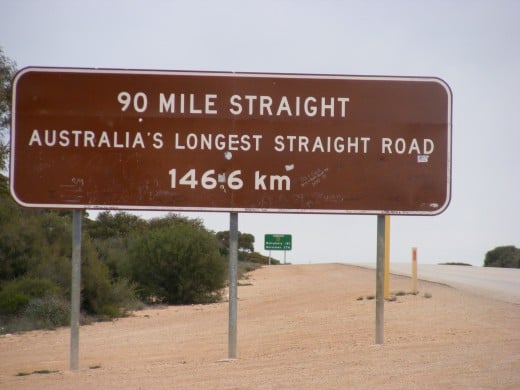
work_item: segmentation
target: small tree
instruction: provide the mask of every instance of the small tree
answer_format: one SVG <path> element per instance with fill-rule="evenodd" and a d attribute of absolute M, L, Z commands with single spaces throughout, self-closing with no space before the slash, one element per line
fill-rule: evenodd
<path fill-rule="evenodd" d="M 100 213 L 95 221 L 87 220 L 86 229 L 91 238 L 102 240 L 114 238 L 127 238 L 129 234 L 138 230 L 146 229 L 146 221 L 139 217 L 130 213 L 122 212 L 111 214 L 110 211 L 105 211 Z"/>
<path fill-rule="evenodd" d="M 485 257 L 484 264 L 485 267 L 495 267 L 516 268 L 520 268 L 520 249 L 513 246 L 501 246 L 489 251 L 488 251 Z"/>
<path fill-rule="evenodd" d="M 148 300 L 157 300 L 171 304 L 204 303 L 214 301 L 225 284 L 225 260 L 219 253 L 214 236 L 200 225 L 196 220 L 193 224 L 183 220 L 178 223 L 169 224 L 156 228 L 152 228 L 131 240 L 129 255 L 129 266 L 131 277 L 139 286 L 139 292 L 142 298 Z"/>
<path fill-rule="evenodd" d="M 110 274 L 113 279 L 125 274 L 128 267 L 128 241 L 130 236 L 145 230 L 148 225 L 146 221 L 137 216 L 123 212 L 111 214 L 108 210 L 99 214 L 95 221 L 86 219 L 86 232 L 91 239 L 100 259 L 109 267 Z"/>
<path fill-rule="evenodd" d="M 248 233 L 240 233 L 239 231 L 238 244 L 238 248 L 244 251 L 249 251 L 250 253 L 254 252 L 254 245 L 255 239 L 253 235 Z"/>
<path fill-rule="evenodd" d="M 238 232 L 238 250 L 244 252 L 248 252 L 250 253 L 254 252 L 254 245 L 255 239 L 253 235 L 248 233 L 244 233 Z M 216 233 L 216 237 L 218 242 L 220 252 L 224 255 L 229 255 L 229 238 L 230 236 L 229 231 L 221 231 Z"/>

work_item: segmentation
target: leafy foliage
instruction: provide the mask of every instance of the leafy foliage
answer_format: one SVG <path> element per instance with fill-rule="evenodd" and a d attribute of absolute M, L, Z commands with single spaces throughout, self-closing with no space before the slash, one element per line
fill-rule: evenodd
<path fill-rule="evenodd" d="M 253 253 L 248 253 L 244 256 L 244 260 L 243 261 L 255 263 L 261 265 L 265 265 L 269 264 L 269 257 L 265 256 L 262 255 L 257 252 L 251 252 Z M 271 257 L 270 262 L 271 265 L 279 265 L 280 261 Z"/>
<path fill-rule="evenodd" d="M 484 264 L 485 267 L 495 267 L 516 268 L 520 268 L 520 249 L 515 247 L 516 246 L 500 246 L 493 249 L 487 252 L 485 257 Z"/>
<path fill-rule="evenodd" d="M 129 257 L 131 278 L 139 284 L 141 297 L 149 301 L 157 300 L 171 304 L 200 303 L 211 302 L 218 298 L 218 291 L 225 286 L 225 260 L 218 251 L 214 236 L 197 223 L 190 223 L 186 220 L 176 220 L 169 217 L 169 223 L 161 224 L 156 221 L 152 223 L 153 227 L 133 240 L 130 246 Z"/>
<path fill-rule="evenodd" d="M 5 280 L 10 280 L 23 275 L 27 273 L 30 268 L 35 266 L 36 259 L 44 256 L 44 252 L 47 250 L 43 234 L 35 223 L 34 215 L 19 210 L 10 199 L 3 199 L 0 202 L 0 279 Z"/>
<path fill-rule="evenodd" d="M 215 234 L 205 229 L 201 221 L 170 214 L 165 217 L 146 221 L 133 215 L 122 213 L 107 213 L 101 213 L 97 220 L 90 220 L 85 212 L 83 219 L 81 308 L 86 315 L 101 318 L 111 318 L 125 315 L 127 311 L 139 308 L 141 304 L 138 298 L 176 304 L 210 302 L 217 299 L 226 281 L 227 259 L 221 255 Z M 51 328 L 66 324 L 69 310 L 72 242 L 72 220 L 70 212 L 20 208 L 8 195 L 2 194 L 0 201 L 0 328 L 10 329 L 27 330 L 36 327 Z M 253 269 L 266 260 L 259 254 L 240 251 L 248 257 L 240 263 L 248 264 L 245 271 Z M 67 302 L 67 315 L 63 312 L 64 302 Z"/>
<path fill-rule="evenodd" d="M 255 239 L 252 234 L 246 233 L 238 232 L 238 240 L 239 260 L 244 257 L 241 254 L 254 252 L 254 243 Z M 229 255 L 229 245 L 230 235 L 229 231 L 221 231 L 216 233 L 216 239 L 217 237 L 220 252 L 224 255 Z"/>
<path fill-rule="evenodd" d="M 31 300 L 24 311 L 24 318 L 32 324 L 31 328 L 36 328 L 53 329 L 60 326 L 64 326 L 68 324 L 70 320 L 70 316 L 69 303 L 63 297 L 55 295 L 45 295 L 45 296 Z"/>
<path fill-rule="evenodd" d="M 127 239 L 130 233 L 144 230 L 147 226 L 146 222 L 137 216 L 124 212 L 120 212 L 113 214 L 109 211 L 105 211 L 100 213 L 95 221 L 87 220 L 87 229 L 91 238 L 97 240 L 104 240 L 118 238 L 123 238 Z"/>
<path fill-rule="evenodd" d="M 6 162 L 8 151 L 8 146 L 4 139 L 4 132 L 7 128 L 10 118 L 11 106 L 12 84 L 12 79 L 16 71 L 16 64 L 5 55 L 2 48 L 0 46 L 0 172 L 6 168 Z"/>
<path fill-rule="evenodd" d="M 25 308 L 33 298 L 40 298 L 49 295 L 59 294 L 61 290 L 59 286 L 49 279 L 39 279 L 25 276 L 25 277 L 18 278 L 5 283 L 0 292 L 0 314 L 17 314 Z"/>
<path fill-rule="evenodd" d="M 10 207 L 0 207 L 0 212 L 5 218 L 0 218 L 0 307 L 1 314 L 16 314 L 22 312 L 33 298 L 42 298 L 47 295 L 55 295 L 68 300 L 70 293 L 72 240 L 71 233 L 71 214 L 61 214 L 54 211 L 30 210 L 21 209 L 8 199 L 3 199 Z M 124 314 L 126 302 L 131 302 L 128 296 L 135 297 L 135 288 L 131 283 L 111 277 L 108 266 L 100 259 L 91 238 L 85 233 L 82 242 L 82 309 L 91 315 L 112 316 Z M 48 282 L 57 288 L 44 290 L 42 286 L 48 286 Z M 127 288 L 128 292 L 122 293 L 122 286 Z M 115 289 L 118 293 L 114 294 Z"/>

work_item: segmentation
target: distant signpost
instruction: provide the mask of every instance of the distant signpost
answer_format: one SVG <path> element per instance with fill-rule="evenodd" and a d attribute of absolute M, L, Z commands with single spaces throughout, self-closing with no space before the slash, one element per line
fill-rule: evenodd
<path fill-rule="evenodd" d="M 284 250 L 284 265 L 286 262 L 286 250 L 292 250 L 292 234 L 265 234 L 264 239 L 264 249 L 269 251 L 274 250 Z M 269 253 L 269 264 L 271 257 Z"/>
<path fill-rule="evenodd" d="M 292 235 L 288 234 L 266 234 L 264 242 L 264 250 L 292 250 Z"/>

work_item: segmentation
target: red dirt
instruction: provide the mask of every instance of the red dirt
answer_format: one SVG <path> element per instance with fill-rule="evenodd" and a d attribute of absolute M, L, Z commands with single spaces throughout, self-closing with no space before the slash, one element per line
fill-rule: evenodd
<path fill-rule="evenodd" d="M 420 294 L 398 297 L 396 302 L 385 302 L 385 345 L 375 345 L 375 300 L 356 299 L 375 294 L 375 271 L 337 264 L 267 266 L 254 272 L 239 286 L 238 319 L 238 360 L 227 360 L 228 303 L 224 302 L 210 305 L 176 306 L 139 311 L 127 318 L 80 327 L 80 370 L 69 372 L 69 328 L 52 331 L 37 331 L 0 337 L 0 388 L 5 389 L 94 389 L 179 389 L 357 389 L 377 388 L 392 389 L 414 388 L 465 389 L 520 389 L 520 306 L 479 297 L 442 285 L 419 281 Z M 391 276 L 391 290 L 410 290 L 410 278 Z M 46 374 L 33 373 L 38 370 L 56 371 Z M 429 299 L 424 297 L 425 291 L 433 296 Z M 19 377 L 19 373 L 33 374 Z"/>

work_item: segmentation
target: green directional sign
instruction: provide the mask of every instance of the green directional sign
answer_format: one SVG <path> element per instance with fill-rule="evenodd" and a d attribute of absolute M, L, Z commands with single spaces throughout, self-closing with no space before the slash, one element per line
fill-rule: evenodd
<path fill-rule="evenodd" d="M 292 249 L 292 235 L 288 234 L 265 234 L 264 247 L 265 250 L 284 250 L 284 251 Z"/>

